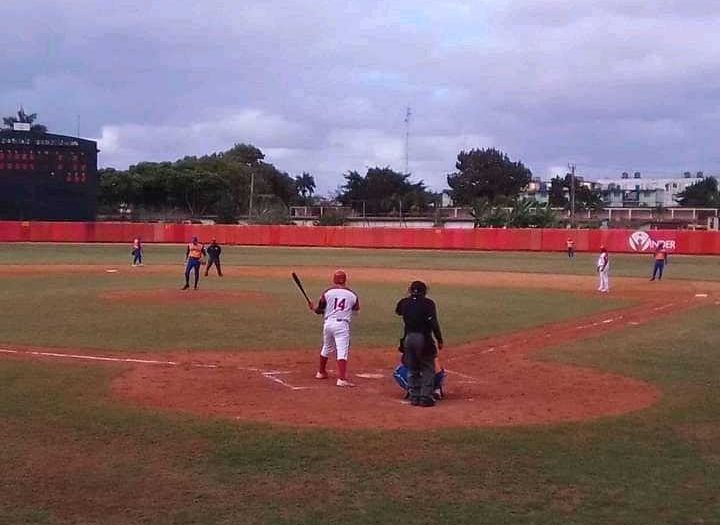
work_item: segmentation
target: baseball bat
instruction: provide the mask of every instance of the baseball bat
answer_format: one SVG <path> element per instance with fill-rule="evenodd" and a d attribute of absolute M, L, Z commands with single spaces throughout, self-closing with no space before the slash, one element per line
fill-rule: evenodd
<path fill-rule="evenodd" d="M 302 284 L 300 279 L 296 273 L 292 271 L 292 277 L 295 283 L 306 300 L 308 304 L 311 304 L 311 301 L 306 292 Z"/>

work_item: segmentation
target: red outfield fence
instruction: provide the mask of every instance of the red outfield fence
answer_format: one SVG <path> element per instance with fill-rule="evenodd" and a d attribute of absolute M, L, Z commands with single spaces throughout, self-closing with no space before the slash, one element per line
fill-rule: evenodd
<path fill-rule="evenodd" d="M 573 238 L 577 251 L 598 251 L 603 245 L 611 252 L 639 253 L 651 251 L 657 242 L 664 241 L 668 251 L 680 254 L 720 255 L 720 233 L 704 231 L 663 230 L 640 231 L 615 229 L 607 230 L 522 229 L 454 229 L 432 228 L 422 229 L 339 227 L 198 225 L 152 223 L 68 222 L 28 222 L 0 221 L 0 242 L 26 242 L 131 243 L 134 237 L 140 236 L 145 243 L 186 243 L 195 235 L 205 242 L 214 237 L 222 244 L 235 245 L 381 248 L 476 250 L 564 251 L 567 238 Z"/>

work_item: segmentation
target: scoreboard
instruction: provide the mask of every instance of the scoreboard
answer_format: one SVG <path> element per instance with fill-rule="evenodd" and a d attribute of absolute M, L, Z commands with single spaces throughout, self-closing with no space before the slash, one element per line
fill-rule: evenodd
<path fill-rule="evenodd" d="M 95 142 L 66 136 L 13 131 L 2 131 L 0 135 L 0 219 L 31 220 L 95 220 L 97 189 L 97 146 Z"/>

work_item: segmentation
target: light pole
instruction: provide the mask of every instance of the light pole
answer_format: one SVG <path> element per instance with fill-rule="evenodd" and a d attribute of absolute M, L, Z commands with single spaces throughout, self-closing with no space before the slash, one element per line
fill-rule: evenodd
<path fill-rule="evenodd" d="M 570 220 L 571 228 L 574 228 L 575 222 L 575 170 L 576 166 L 573 164 L 568 164 L 570 171 L 571 180 L 570 197 L 570 201 L 571 211 Z"/>
<path fill-rule="evenodd" d="M 249 200 L 248 217 L 248 221 L 250 224 L 251 220 L 253 207 L 254 181 L 254 172 L 251 172 L 250 191 Z"/>

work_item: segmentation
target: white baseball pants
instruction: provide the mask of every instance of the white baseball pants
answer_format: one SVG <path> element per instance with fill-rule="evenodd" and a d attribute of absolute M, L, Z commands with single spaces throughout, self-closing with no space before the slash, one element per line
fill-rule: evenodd
<path fill-rule="evenodd" d="M 330 353 L 337 352 L 337 360 L 347 360 L 349 351 L 350 341 L 350 323 L 346 321 L 339 321 L 334 319 L 330 319 L 324 322 L 323 329 L 323 344 L 321 354 L 324 357 L 329 357 Z"/>
<path fill-rule="evenodd" d="M 597 273 L 599 273 L 599 285 L 598 290 L 602 292 L 609 292 L 609 270 L 607 267 L 605 270 L 601 270 Z"/>

